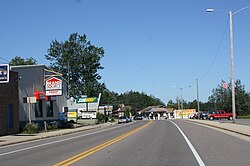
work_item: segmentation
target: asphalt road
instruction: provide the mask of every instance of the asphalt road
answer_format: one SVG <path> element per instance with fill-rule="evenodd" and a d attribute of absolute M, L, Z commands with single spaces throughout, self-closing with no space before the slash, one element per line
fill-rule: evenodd
<path fill-rule="evenodd" d="M 250 165 L 250 138 L 241 139 L 242 136 L 234 136 L 209 128 L 199 125 L 179 120 L 170 121 L 166 120 L 160 121 L 142 121 L 133 123 L 116 125 L 105 128 L 91 130 L 59 137 L 19 144 L 0 148 L 0 166 L 13 166 L 17 165 L 24 166 L 34 165 L 38 166 L 55 165 L 63 165 L 100 166 L 114 166 L 125 165 L 130 166 L 143 165 L 147 166 L 160 165 L 179 165 L 192 166 L 205 164 L 206 165 Z M 186 143 L 190 141 L 190 144 Z"/>

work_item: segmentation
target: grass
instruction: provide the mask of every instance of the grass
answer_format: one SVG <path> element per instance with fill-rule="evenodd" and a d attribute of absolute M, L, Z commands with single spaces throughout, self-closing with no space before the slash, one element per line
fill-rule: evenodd
<path fill-rule="evenodd" d="M 237 116 L 238 119 L 250 119 L 250 115 L 246 115 L 244 116 Z"/>

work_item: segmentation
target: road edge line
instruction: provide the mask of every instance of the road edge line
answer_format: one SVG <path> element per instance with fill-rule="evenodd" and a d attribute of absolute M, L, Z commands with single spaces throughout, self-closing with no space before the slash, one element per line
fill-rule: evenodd
<path fill-rule="evenodd" d="M 189 140 L 182 130 L 181 130 L 179 126 L 172 121 L 170 121 L 171 123 L 175 125 L 180 132 L 184 138 L 186 142 L 191 150 L 199 165 L 201 166 L 205 166 L 205 165 L 200 156 Z"/>

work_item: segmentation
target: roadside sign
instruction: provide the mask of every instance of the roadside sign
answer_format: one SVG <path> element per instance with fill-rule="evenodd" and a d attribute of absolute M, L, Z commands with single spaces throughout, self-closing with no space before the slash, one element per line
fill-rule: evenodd
<path fill-rule="evenodd" d="M 53 77 L 47 80 L 46 81 L 46 90 L 55 90 L 62 89 L 62 80 L 55 77 Z"/>
<path fill-rule="evenodd" d="M 0 64 L 0 83 L 8 83 L 9 81 L 9 65 L 7 64 Z"/>
<path fill-rule="evenodd" d="M 51 91 L 46 91 L 46 96 L 58 96 L 62 95 L 62 90 L 49 90 Z"/>
<path fill-rule="evenodd" d="M 58 78 L 54 77 L 49 78 L 51 79 L 46 80 L 46 96 L 61 96 L 62 94 L 62 80 Z"/>
<path fill-rule="evenodd" d="M 98 98 L 96 97 L 90 97 L 86 98 L 78 98 L 76 99 L 76 103 L 89 103 L 98 102 Z"/>

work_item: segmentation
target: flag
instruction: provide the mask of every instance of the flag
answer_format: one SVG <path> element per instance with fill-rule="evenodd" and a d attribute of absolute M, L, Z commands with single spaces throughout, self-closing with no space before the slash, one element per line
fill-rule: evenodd
<path fill-rule="evenodd" d="M 227 89 L 228 89 L 229 85 L 222 79 L 222 84 L 221 82 L 222 88 Z"/>

